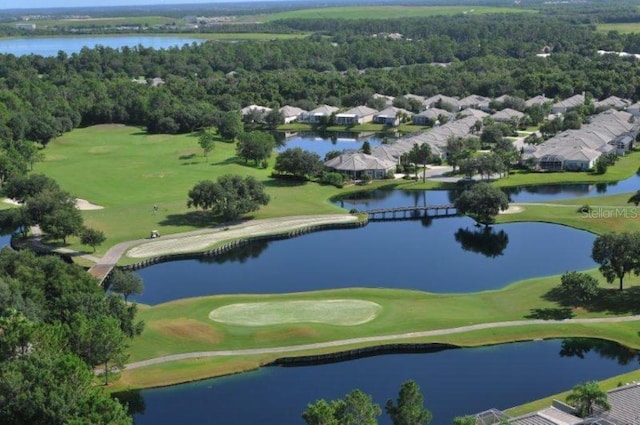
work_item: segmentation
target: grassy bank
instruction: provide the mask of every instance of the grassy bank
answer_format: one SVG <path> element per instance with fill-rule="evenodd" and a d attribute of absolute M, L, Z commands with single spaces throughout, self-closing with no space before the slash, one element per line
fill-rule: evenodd
<path fill-rule="evenodd" d="M 231 295 L 204 297 L 179 300 L 155 306 L 141 306 L 139 317 L 147 323 L 144 333 L 133 341 L 130 352 L 132 362 L 179 353 L 289 346 L 355 338 L 460 327 L 475 324 L 545 317 L 559 308 L 558 304 L 546 298 L 546 294 L 559 283 L 559 275 L 517 282 L 500 290 L 465 294 L 434 294 L 409 290 L 358 288 L 278 295 Z M 275 324 L 264 326 L 241 326 L 215 322 L 208 317 L 213 309 L 234 304 L 252 302 L 322 301 L 332 299 L 364 300 L 383 306 L 376 318 L 366 323 L 353 326 L 342 326 L 312 323 Z M 450 343 L 462 346 L 474 346 L 543 338 L 578 336 L 610 339 L 632 347 L 640 347 L 640 339 L 637 334 L 638 322 L 602 324 L 576 324 L 556 322 L 551 325 L 534 324 L 510 328 L 485 329 L 447 335 L 423 337 L 390 342 L 433 342 Z M 171 364 L 165 364 L 124 372 L 121 386 L 150 386 L 166 384 L 170 373 L 172 383 L 236 372 L 257 367 L 278 357 L 275 353 L 235 359 L 190 361 L 185 363 L 216 365 L 211 371 L 198 367 L 193 368 Z M 610 317 L 620 314 L 625 315 L 635 311 L 632 306 L 627 310 L 617 305 L 614 313 L 604 303 L 592 311 L 577 309 L 570 313 L 574 318 Z M 312 354 L 380 344 L 385 342 L 366 342 L 331 349 L 323 348 L 305 352 Z M 618 293 L 603 281 L 598 272 L 592 269 L 591 274 L 601 280 L 605 293 L 614 296 Z M 145 371 L 143 381 L 138 381 L 141 371 Z M 295 355 L 288 353 L 279 357 Z"/>
<path fill-rule="evenodd" d="M 506 214 L 498 216 L 498 222 L 504 223 L 513 222 L 544 222 L 560 224 L 588 231 L 596 234 L 600 234 L 613 231 L 633 231 L 638 230 L 640 222 L 640 209 L 627 202 L 631 194 L 630 193 L 589 198 L 579 198 L 556 201 L 550 204 L 526 204 L 518 205 L 523 211 L 513 214 Z M 591 212 L 581 212 L 577 210 L 585 204 L 591 207 Z"/>

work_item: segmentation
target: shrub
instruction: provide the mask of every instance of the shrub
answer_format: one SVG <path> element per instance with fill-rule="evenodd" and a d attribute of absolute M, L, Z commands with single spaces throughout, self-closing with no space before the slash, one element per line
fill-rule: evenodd
<path fill-rule="evenodd" d="M 322 184 L 332 185 L 338 188 L 342 188 L 344 185 L 344 178 L 342 174 L 334 172 L 323 172 L 320 180 Z"/>
<path fill-rule="evenodd" d="M 580 206 L 577 211 L 579 213 L 588 213 L 592 211 L 592 208 L 587 204 Z"/>
<path fill-rule="evenodd" d="M 395 174 L 393 170 L 388 170 L 385 177 L 387 179 L 395 179 Z"/>

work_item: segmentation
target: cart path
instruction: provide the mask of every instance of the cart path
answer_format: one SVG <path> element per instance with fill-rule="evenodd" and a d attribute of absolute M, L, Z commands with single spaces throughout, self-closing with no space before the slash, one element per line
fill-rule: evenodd
<path fill-rule="evenodd" d="M 164 356 L 132 363 L 125 365 L 125 369 L 130 370 L 179 360 L 234 356 L 247 356 L 284 353 L 345 346 L 354 344 L 376 342 L 389 342 L 399 340 L 415 338 L 456 334 L 478 330 L 493 329 L 534 325 L 592 324 L 597 323 L 615 323 L 635 321 L 640 320 L 640 315 L 603 318 L 585 318 L 558 320 L 557 321 L 536 319 L 486 323 L 443 329 L 377 336 L 364 337 L 292 346 L 248 349 L 228 350 L 196 352 L 184 353 Z"/>

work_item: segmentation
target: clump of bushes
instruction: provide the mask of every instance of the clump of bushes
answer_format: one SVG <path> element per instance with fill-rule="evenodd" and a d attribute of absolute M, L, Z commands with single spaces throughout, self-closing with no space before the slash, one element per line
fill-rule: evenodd
<path fill-rule="evenodd" d="M 321 174 L 320 183 L 325 184 L 332 185 L 338 188 L 343 188 L 344 184 L 344 178 L 342 174 L 334 172 L 324 172 Z"/>
<path fill-rule="evenodd" d="M 589 206 L 591 205 L 586 204 L 581 206 L 580 206 L 577 211 L 579 213 L 588 213 L 592 211 L 592 207 Z"/>

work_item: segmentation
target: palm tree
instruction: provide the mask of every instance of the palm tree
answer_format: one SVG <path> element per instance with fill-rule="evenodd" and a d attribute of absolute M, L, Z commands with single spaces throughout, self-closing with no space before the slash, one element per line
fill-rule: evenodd
<path fill-rule="evenodd" d="M 574 405 L 578 411 L 579 415 L 584 418 L 592 416 L 596 407 L 606 410 L 611 409 L 606 392 L 600 389 L 597 382 L 593 381 L 576 385 L 566 399 L 567 403 Z"/>
<path fill-rule="evenodd" d="M 640 204 L 640 190 L 638 190 L 634 195 L 629 198 L 628 203 L 634 203 L 636 207 Z"/>

